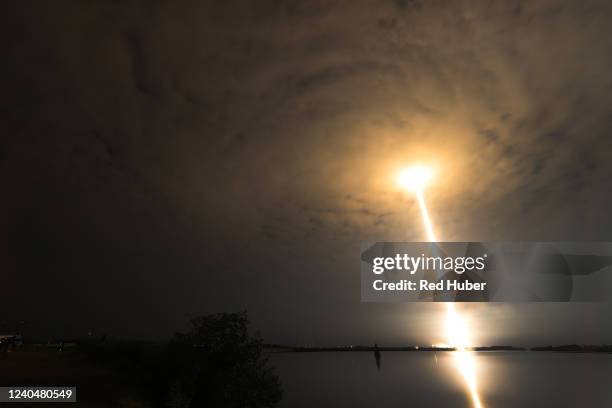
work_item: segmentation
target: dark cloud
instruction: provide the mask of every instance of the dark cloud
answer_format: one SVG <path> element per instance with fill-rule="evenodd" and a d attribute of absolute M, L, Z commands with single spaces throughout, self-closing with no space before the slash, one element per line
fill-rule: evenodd
<path fill-rule="evenodd" d="M 89 325 L 128 334 L 167 334 L 187 313 L 248 307 L 266 335 L 287 342 L 308 337 L 319 342 L 379 337 L 427 340 L 413 329 L 398 335 L 398 324 L 424 326 L 414 314 L 435 310 L 428 305 L 360 305 L 356 264 L 362 240 L 411 240 L 423 237 L 414 204 L 394 188 L 392 176 L 401 165 L 415 160 L 432 162 L 440 171 L 429 197 L 439 236 L 451 240 L 603 240 L 610 239 L 609 193 L 612 67 L 611 6 L 605 2 L 390 1 L 377 3 L 356 1 L 92 2 L 58 2 L 18 2 L 2 15 L 4 59 L 0 119 L 4 129 L 0 151 L 3 179 L 2 223 L 6 241 L 16 248 L 4 252 L 12 260 L 5 300 L 30 303 L 23 316 L 30 318 L 44 305 L 54 304 L 47 318 L 61 320 L 55 313 L 88 304 L 63 319 L 78 328 Z M 560 334 L 566 321 L 579 321 L 587 309 L 576 308 L 556 320 Z M 515 331 L 498 336 L 529 337 L 533 319 Z M 514 317 L 519 309 L 489 307 L 482 310 Z M 127 318 L 120 323 L 111 317 L 119 313 Z"/>

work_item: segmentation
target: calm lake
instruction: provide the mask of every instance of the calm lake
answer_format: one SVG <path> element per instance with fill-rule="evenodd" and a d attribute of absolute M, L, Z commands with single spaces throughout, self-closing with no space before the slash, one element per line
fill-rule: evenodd
<path fill-rule="evenodd" d="M 470 407 L 471 403 L 463 379 L 456 370 L 455 361 L 450 352 L 382 352 L 382 362 L 380 372 L 376 367 L 374 355 L 370 352 L 314 352 L 310 353 L 279 353 L 271 355 L 270 361 L 280 375 L 284 391 L 281 407 L 403 407 Z M 484 407 L 612 407 L 612 354 L 593 354 L 538 352 L 476 352 L 478 390 Z"/>

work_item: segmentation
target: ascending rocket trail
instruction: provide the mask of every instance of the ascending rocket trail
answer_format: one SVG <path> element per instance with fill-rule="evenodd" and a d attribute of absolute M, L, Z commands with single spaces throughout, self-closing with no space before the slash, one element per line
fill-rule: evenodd
<path fill-rule="evenodd" d="M 423 191 L 419 189 L 416 193 L 417 198 L 421 212 L 425 228 L 427 233 L 428 239 L 431 242 L 436 242 L 436 240 L 431 221 L 425 200 Z"/>
<path fill-rule="evenodd" d="M 471 398 L 474 408 L 483 408 L 477 386 L 476 375 L 476 368 L 475 359 L 473 353 L 469 348 L 471 345 L 468 328 L 455 306 L 454 302 L 446 302 L 446 319 L 445 326 L 448 345 L 454 348 L 453 356 L 457 367 L 465 383 Z M 414 192 L 417 198 L 428 240 L 432 243 L 437 241 L 425 199 L 424 192 L 425 185 L 429 182 L 432 177 L 432 173 L 427 167 L 416 166 L 409 169 L 405 170 L 400 174 L 399 183 L 404 187 Z"/>

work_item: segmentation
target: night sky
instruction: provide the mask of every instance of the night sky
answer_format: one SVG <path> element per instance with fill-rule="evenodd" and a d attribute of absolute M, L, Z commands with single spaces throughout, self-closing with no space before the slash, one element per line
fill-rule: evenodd
<path fill-rule="evenodd" d="M 26 336 L 81 336 L 88 331 L 122 337 L 162 339 L 181 329 L 190 315 L 246 309 L 266 341 L 292 344 L 429 343 L 438 339 L 440 304 L 367 304 L 360 301 L 359 259 L 362 241 L 424 240 L 417 204 L 395 187 L 393 177 L 406 163 L 425 162 L 437 167 L 437 179 L 428 193 L 431 214 L 440 240 L 612 240 L 612 74 L 612 3 L 605 1 L 328 1 L 266 0 L 240 1 L 14 1 L 0 13 L 2 51 L 0 98 L 0 274 L 0 324 L 21 325 Z M 488 304 L 468 307 L 482 344 L 612 343 L 612 304 Z"/>

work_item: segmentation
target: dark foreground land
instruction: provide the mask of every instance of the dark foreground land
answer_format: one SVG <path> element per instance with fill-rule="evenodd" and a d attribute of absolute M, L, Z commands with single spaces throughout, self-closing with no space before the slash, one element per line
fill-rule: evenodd
<path fill-rule="evenodd" d="M 38 345 L 25 345 L 14 351 L 7 354 L 6 358 L 0 361 L 0 385 L 5 386 L 77 386 L 77 403 L 58 403 L 48 404 L 54 407 L 120 407 L 131 408 L 150 407 L 147 398 L 147 391 L 142 386 L 146 373 L 141 370 L 135 371 L 138 367 L 128 360 L 104 363 L 95 361 L 88 353 L 78 349 L 67 349 L 61 352 L 56 349 Z M 26 407 L 27 403 L 5 404 L 17 407 Z M 136 373 L 141 379 L 132 378 L 127 377 Z M 41 407 L 47 404 L 36 403 L 31 406 Z"/>
<path fill-rule="evenodd" d="M 55 347 L 37 344 L 17 344 L 14 336 L 10 338 L 10 344 L 5 341 L 0 354 L 0 386 L 77 386 L 77 404 L 71 403 L 63 404 L 72 407 L 115 407 L 188 408 L 247 407 L 260 408 L 276 406 L 282 395 L 280 382 L 272 367 L 268 365 L 267 354 L 258 335 L 249 333 L 246 312 L 216 314 L 197 317 L 191 320 L 188 331 L 176 334 L 170 341 L 162 343 L 118 341 L 108 341 L 105 337 L 97 341 L 71 342 L 69 347 L 62 341 Z M 54 407 L 62 406 L 54 403 Z"/>

